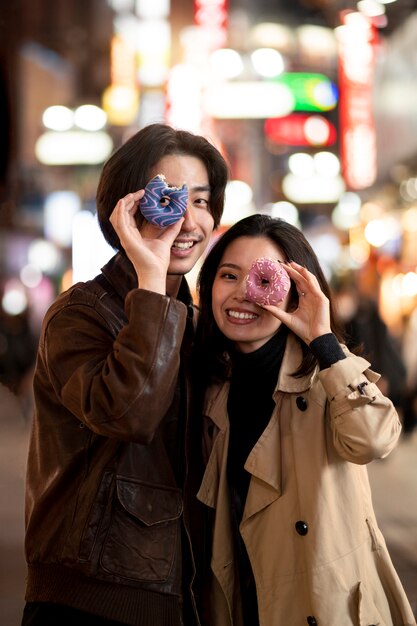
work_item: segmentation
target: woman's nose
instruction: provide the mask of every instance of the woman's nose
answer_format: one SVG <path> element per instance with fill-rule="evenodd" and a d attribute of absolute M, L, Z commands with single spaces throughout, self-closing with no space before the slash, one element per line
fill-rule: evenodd
<path fill-rule="evenodd" d="M 237 282 L 234 295 L 237 300 L 241 301 L 246 300 L 246 275 L 245 277 L 241 279 Z"/>

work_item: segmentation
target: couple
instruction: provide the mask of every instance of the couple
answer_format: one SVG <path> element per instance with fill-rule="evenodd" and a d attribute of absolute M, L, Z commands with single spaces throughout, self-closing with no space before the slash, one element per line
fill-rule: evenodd
<path fill-rule="evenodd" d="M 378 379 L 365 360 L 349 353 L 341 343 L 332 311 L 330 293 L 315 255 L 301 232 L 283 221 L 257 215 L 239 221 L 217 240 L 205 260 L 199 278 L 200 313 L 198 323 L 185 277 L 205 250 L 221 218 L 227 177 L 227 164 L 214 146 L 202 137 L 154 123 L 130 138 L 104 165 L 97 192 L 98 218 L 107 241 L 118 251 L 95 280 L 76 285 L 58 297 L 44 318 L 34 380 L 35 410 L 27 469 L 26 523 L 27 589 L 22 626 L 194 626 L 399 625 L 416 624 L 387 552 L 372 507 L 365 463 L 388 454 L 398 440 L 401 427 L 393 406 L 375 384 Z M 187 210 L 179 222 L 162 229 L 141 219 L 138 204 L 148 180 L 161 173 L 171 185 L 188 187 Z M 253 261 L 261 256 L 281 260 L 291 280 L 291 289 L 280 304 L 259 306 L 245 299 L 245 277 Z"/>

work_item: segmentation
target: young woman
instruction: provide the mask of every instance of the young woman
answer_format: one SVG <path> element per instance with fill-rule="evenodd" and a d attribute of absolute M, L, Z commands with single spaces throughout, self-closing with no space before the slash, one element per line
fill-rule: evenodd
<path fill-rule="evenodd" d="M 199 277 L 201 315 L 197 332 L 198 377 L 207 388 L 204 415 L 204 443 L 208 465 L 197 497 L 213 511 L 209 626 L 295 626 L 299 625 L 338 626 L 408 626 L 416 623 L 399 579 L 393 567 L 373 511 L 366 464 L 389 453 L 397 443 L 401 429 L 398 416 L 390 400 L 382 395 L 375 383 L 379 377 L 363 358 L 353 355 L 341 344 L 332 309 L 330 292 L 316 256 L 301 231 L 283 221 L 256 214 L 235 224 L 217 241 L 206 258 Z M 264 257 L 282 262 L 292 282 L 286 297 L 278 305 L 258 305 L 246 296 L 247 274 L 254 260 Z"/>

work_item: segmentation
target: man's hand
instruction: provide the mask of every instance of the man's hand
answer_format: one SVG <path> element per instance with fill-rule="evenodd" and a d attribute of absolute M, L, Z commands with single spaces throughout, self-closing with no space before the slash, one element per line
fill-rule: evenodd
<path fill-rule="evenodd" d="M 138 279 L 141 288 L 147 289 L 162 294 L 166 294 L 166 278 L 170 260 L 171 248 L 181 229 L 183 218 L 171 226 L 164 228 L 160 228 L 145 221 L 139 231 L 135 218 L 139 201 L 144 195 L 143 189 L 130 194 L 119 200 L 110 217 L 110 221 L 120 240 L 122 246 L 135 269 Z"/>

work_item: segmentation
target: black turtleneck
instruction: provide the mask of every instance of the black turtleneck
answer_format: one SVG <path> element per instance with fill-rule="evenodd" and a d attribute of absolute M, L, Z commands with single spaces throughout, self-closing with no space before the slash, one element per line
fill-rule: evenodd
<path fill-rule="evenodd" d="M 274 407 L 273 394 L 277 381 L 278 373 L 282 362 L 288 331 L 283 325 L 278 332 L 265 344 L 260 348 L 250 353 L 243 353 L 235 351 L 231 354 L 232 364 L 232 375 L 227 407 L 230 425 L 230 433 L 228 457 L 228 474 L 229 484 L 234 487 L 243 505 L 245 501 L 250 479 L 250 475 L 244 468 L 247 457 L 269 422 Z"/>
<path fill-rule="evenodd" d="M 243 353 L 235 351 L 231 354 L 232 364 L 232 374 L 227 406 L 230 426 L 230 433 L 228 455 L 228 479 L 230 491 L 233 525 L 233 532 L 237 555 L 241 592 L 244 626 L 255 626 L 259 623 L 255 581 L 245 546 L 239 531 L 239 524 L 241 520 L 250 480 L 250 475 L 244 468 L 247 457 L 269 422 L 274 406 L 273 394 L 284 353 L 288 330 L 284 325 L 269 341 L 256 351 L 249 353 Z"/>

